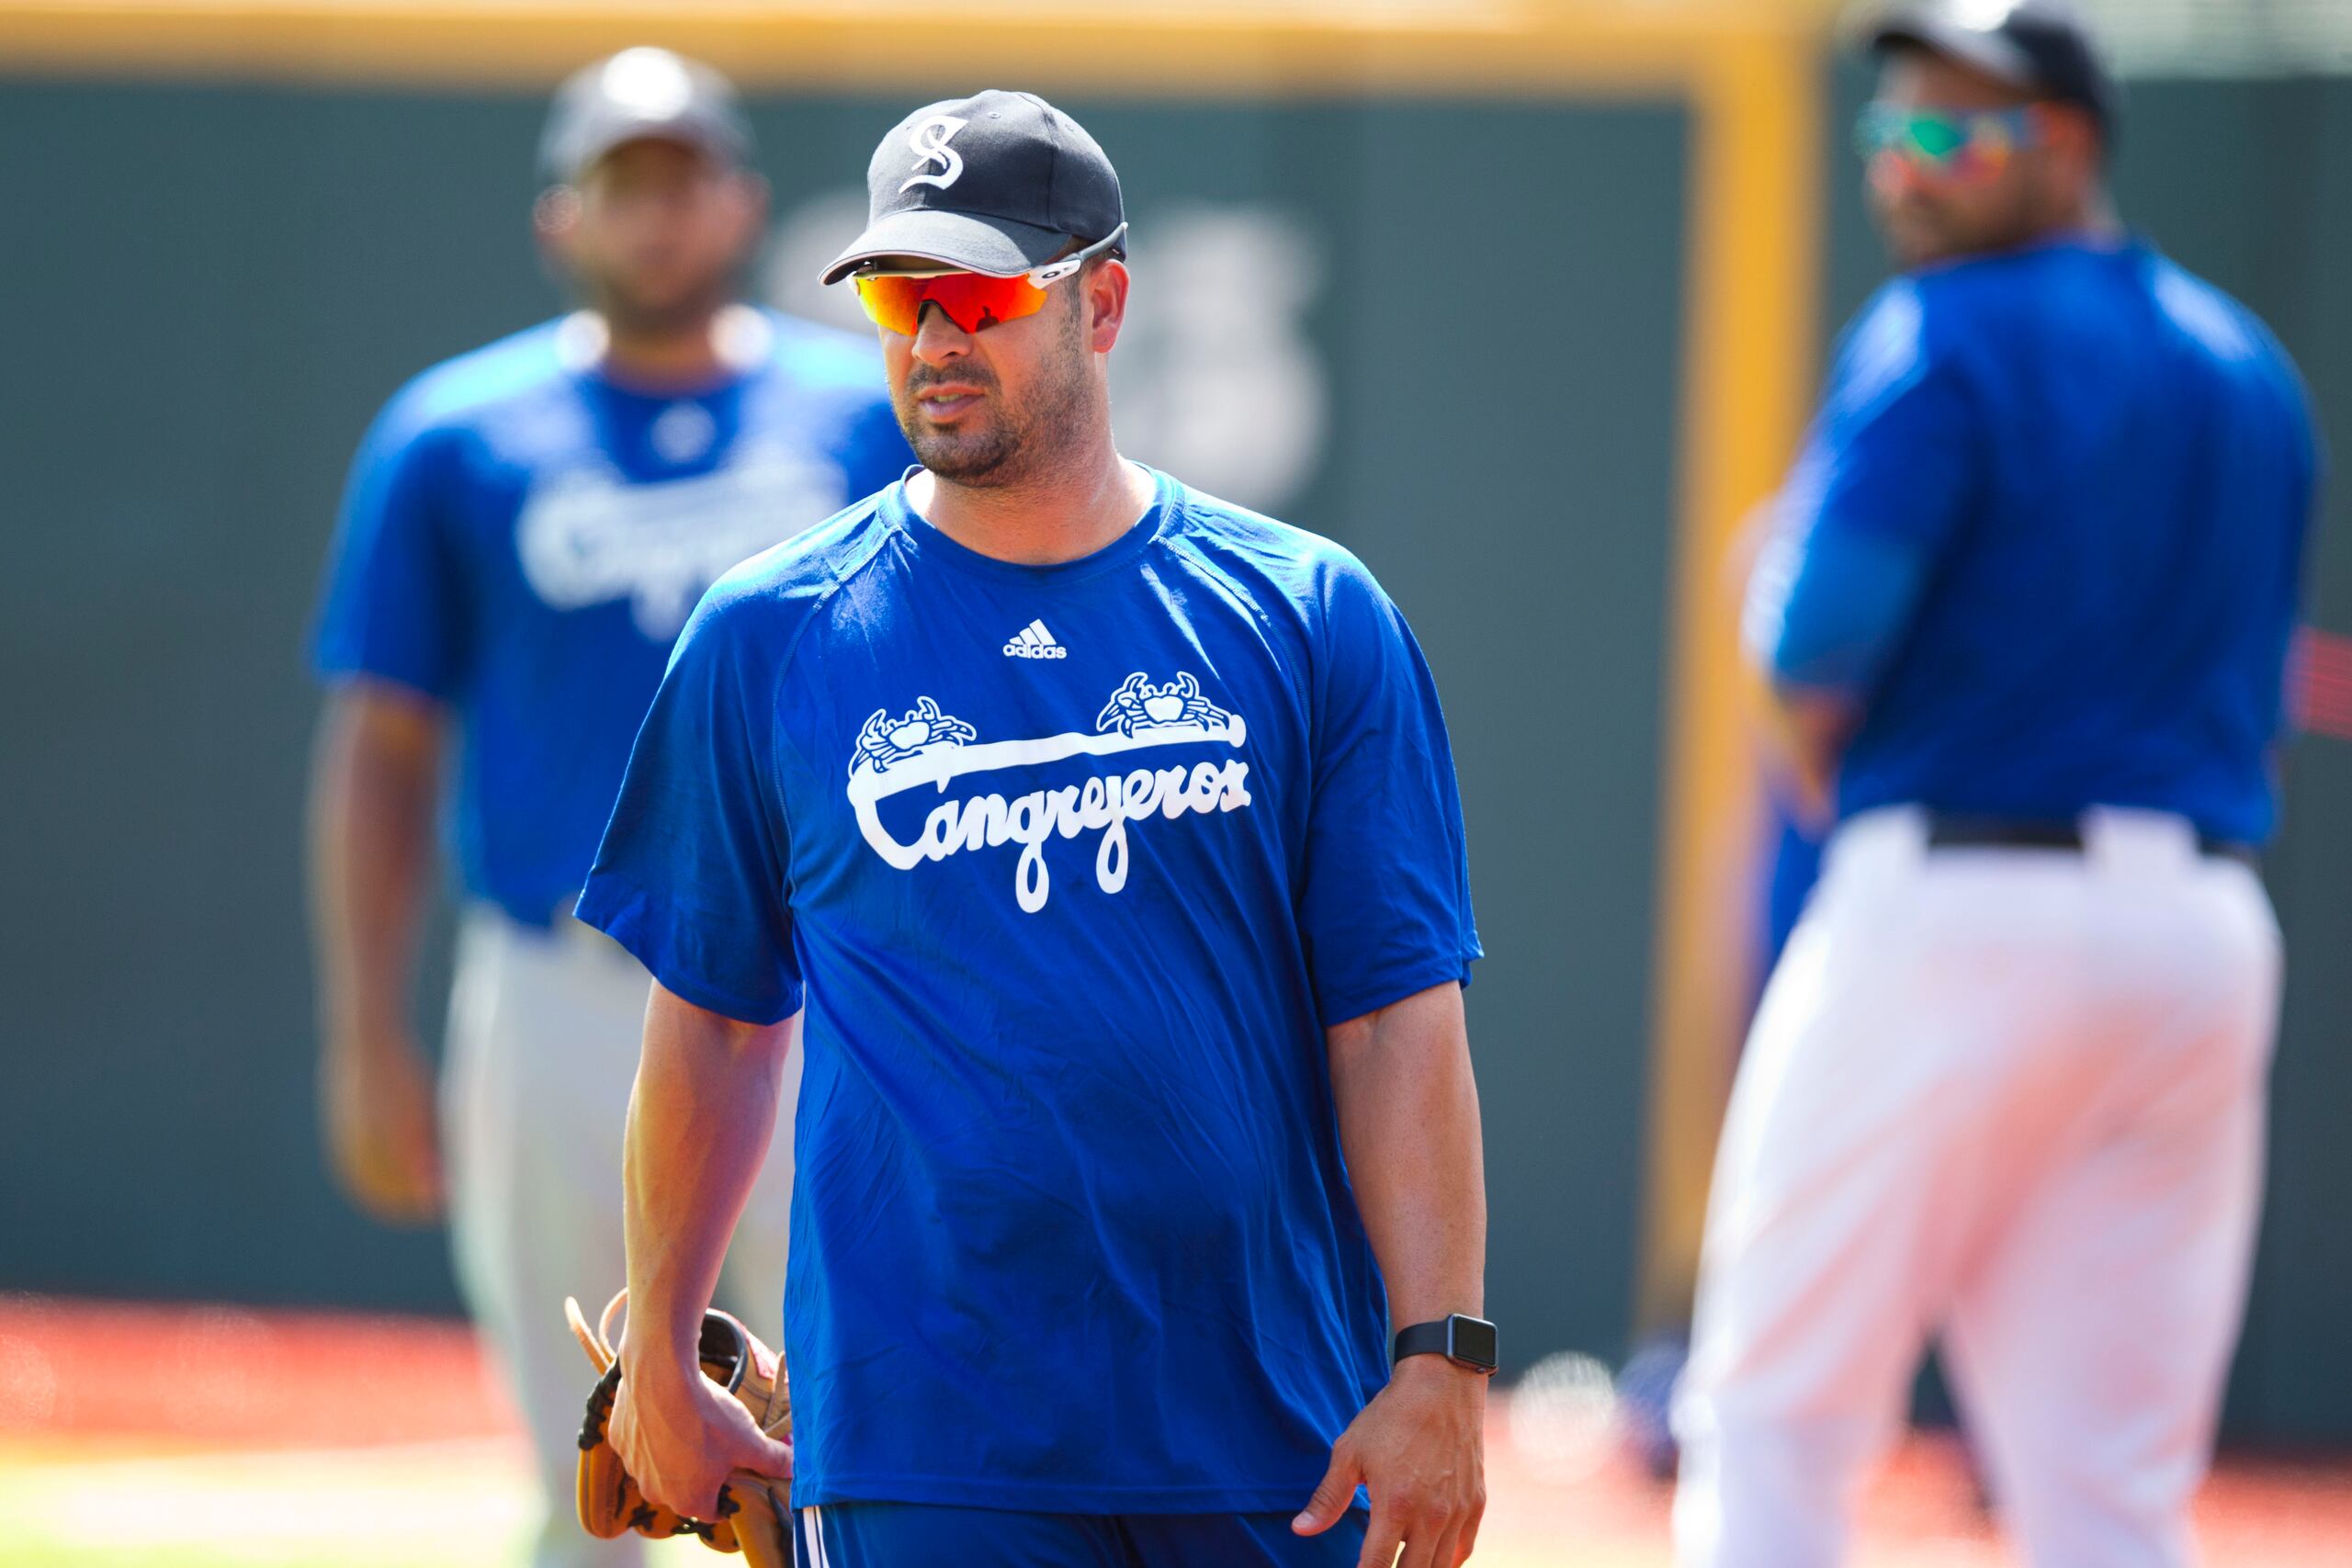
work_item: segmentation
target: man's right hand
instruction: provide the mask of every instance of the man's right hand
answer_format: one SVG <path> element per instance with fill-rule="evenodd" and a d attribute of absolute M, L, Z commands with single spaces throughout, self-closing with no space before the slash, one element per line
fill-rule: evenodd
<path fill-rule="evenodd" d="M 792 1448 L 762 1433 L 746 1407 L 691 1366 L 682 1371 L 650 1358 L 626 1357 L 607 1432 L 627 1472 L 649 1501 L 691 1518 L 715 1519 L 720 1488 L 737 1470 L 782 1481 L 793 1475 Z"/>
<path fill-rule="evenodd" d="M 406 1036 L 352 1037 L 332 1039 L 322 1059 L 322 1110 L 328 1163 L 344 1192 L 363 1211 L 390 1224 L 425 1224 L 437 1220 L 444 1210 L 445 1193 L 435 1089 L 421 1049 Z"/>

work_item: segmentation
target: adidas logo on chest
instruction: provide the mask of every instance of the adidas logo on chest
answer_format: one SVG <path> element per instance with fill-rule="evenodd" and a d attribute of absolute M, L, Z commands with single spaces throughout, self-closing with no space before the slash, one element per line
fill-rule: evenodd
<path fill-rule="evenodd" d="M 1014 637 L 1004 643 L 1002 651 L 1008 658 L 1064 660 L 1068 655 L 1067 648 L 1056 641 L 1051 633 L 1040 619 L 1032 621 Z"/>

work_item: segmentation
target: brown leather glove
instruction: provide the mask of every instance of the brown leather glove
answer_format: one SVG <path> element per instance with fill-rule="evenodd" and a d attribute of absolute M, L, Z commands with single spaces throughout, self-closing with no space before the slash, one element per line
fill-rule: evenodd
<path fill-rule="evenodd" d="M 622 1372 L 611 1328 L 627 1300 L 626 1290 L 614 1297 L 593 1329 L 573 1297 L 565 1301 L 566 1322 L 600 1376 L 589 1396 L 579 1442 L 577 1507 L 582 1525 L 593 1535 L 608 1540 L 632 1530 L 654 1540 L 692 1533 L 716 1551 L 743 1553 L 750 1568 L 792 1568 L 788 1483 L 739 1470 L 719 1491 L 717 1519 L 691 1519 L 646 1500 L 609 1440 L 608 1427 Z M 698 1348 L 703 1373 L 743 1404 L 764 1433 L 789 1442 L 791 1420 L 788 1383 L 782 1359 L 729 1314 L 706 1312 Z"/>

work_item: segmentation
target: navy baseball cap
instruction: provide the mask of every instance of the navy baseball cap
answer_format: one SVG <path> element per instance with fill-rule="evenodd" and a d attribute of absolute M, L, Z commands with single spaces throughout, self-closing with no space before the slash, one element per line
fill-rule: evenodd
<path fill-rule="evenodd" d="M 660 48 L 641 47 L 628 49 L 576 72 L 557 92 L 540 143 L 540 162 L 548 179 L 571 183 L 617 145 L 642 139 L 671 141 L 697 149 L 721 166 L 741 166 L 752 153 L 752 139 L 733 85 L 715 69 Z"/>
<path fill-rule="evenodd" d="M 885 136 L 869 164 L 869 224 L 824 271 L 820 280 L 829 286 L 881 256 L 913 256 L 955 269 L 1010 277 L 1055 259 L 1075 242 L 1088 245 L 1114 239 L 1125 226 L 1123 199 L 1116 173 L 1102 149 L 1078 123 L 1035 95 L 990 89 L 966 98 L 940 101 L 914 111 Z"/>
<path fill-rule="evenodd" d="M 1906 0 L 1871 10 L 1862 35 L 1872 53 L 1901 46 L 1917 47 L 1960 61 L 2006 84 L 2047 100 L 2078 105 L 2090 111 L 2104 139 L 2112 137 L 2117 104 L 2117 90 L 2087 26 L 2065 0 Z"/>

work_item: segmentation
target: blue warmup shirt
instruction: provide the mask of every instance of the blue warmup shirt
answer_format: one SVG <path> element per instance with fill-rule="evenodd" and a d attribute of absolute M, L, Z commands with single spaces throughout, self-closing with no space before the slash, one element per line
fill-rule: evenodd
<path fill-rule="evenodd" d="M 877 351 L 865 340 L 766 312 L 767 346 L 751 368 L 695 396 L 649 395 L 604 378 L 574 322 L 548 322 L 428 370 L 393 398 L 365 438 L 350 475 L 314 633 L 314 668 L 327 681 L 364 676 L 452 704 L 463 726 L 458 786 L 450 829 L 464 888 L 527 922 L 545 925 L 583 884 L 636 735 L 680 628 L 706 588 L 728 569 L 894 480 L 911 458 L 888 407 Z"/>
<path fill-rule="evenodd" d="M 1841 345 L 1827 398 L 1782 497 L 1782 531 L 1761 558 L 1749 601 L 1748 638 L 1784 682 L 1841 693 L 1861 702 L 1861 720 L 1841 761 L 1839 816 L 1904 802 L 1960 813 L 2058 821 L 2098 805 L 2171 810 L 2225 840 L 2261 842 L 2276 822 L 2272 759 L 2318 461 L 2306 398 L 2289 359 L 2250 311 L 2143 245 L 2073 241 L 1924 270 L 1888 285 L 1862 312 Z"/>
<path fill-rule="evenodd" d="M 707 1010 L 759 1023 L 807 1004 L 786 1328 L 796 1408 L 797 1505 L 859 1499 L 1093 1514 L 1295 1511 L 1323 1474 L 1329 1444 L 1385 1381 L 1385 1292 L 1341 1161 L 1323 1030 L 1436 985 L 1464 981 L 1476 955 L 1453 767 L 1430 671 L 1399 614 L 1360 564 L 1333 544 L 1157 479 L 1158 500 L 1125 536 L 1084 559 L 1035 568 L 978 556 L 910 513 L 901 484 L 729 574 L 695 612 L 645 725 L 579 914 L 622 942 L 674 993 Z"/>

